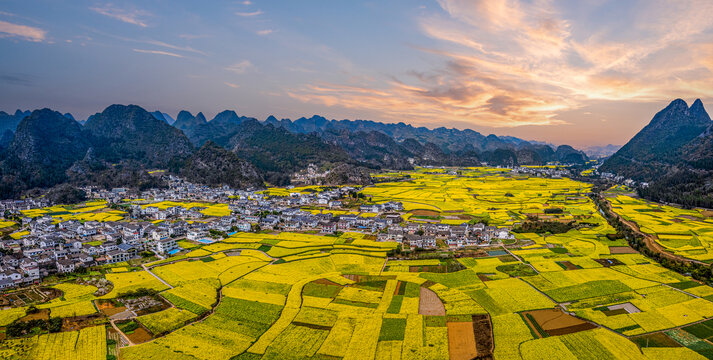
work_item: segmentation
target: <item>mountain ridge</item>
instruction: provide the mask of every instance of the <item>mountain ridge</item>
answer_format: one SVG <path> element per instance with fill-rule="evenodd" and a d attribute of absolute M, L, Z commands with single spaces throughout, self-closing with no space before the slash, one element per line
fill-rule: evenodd
<path fill-rule="evenodd" d="M 713 130 L 713 122 L 700 99 L 695 100 L 690 107 L 682 99 L 676 99 L 663 109 L 655 114 L 651 121 L 626 144 L 600 166 L 600 172 L 609 172 L 639 181 L 650 183 L 648 187 L 640 188 L 640 194 L 654 201 L 661 201 L 691 206 L 713 207 Z"/>
<path fill-rule="evenodd" d="M 422 164 L 473 165 L 482 161 L 497 165 L 540 165 L 549 162 L 570 162 L 582 164 L 588 160 L 587 154 L 566 145 L 557 152 L 559 147 L 552 147 L 550 152 L 543 150 L 551 145 L 543 145 L 508 136 L 499 137 L 492 134 L 485 136 L 471 129 L 460 130 L 441 127 L 430 129 L 403 123 L 388 124 L 369 120 L 329 120 L 322 116 L 302 117 L 296 120 L 284 119 L 278 120 L 275 116 L 271 115 L 260 123 L 283 129 L 295 134 L 316 134 L 325 141 L 343 148 L 356 160 L 378 167 L 410 168 L 414 162 Z M 227 110 L 220 113 L 210 121 L 191 121 L 187 111 L 180 111 L 186 119 L 177 125 L 191 140 L 195 146 L 200 146 L 209 140 L 226 147 L 235 126 L 246 120 L 258 120 L 252 117 L 238 116 L 234 111 Z M 408 151 L 401 144 L 410 139 L 415 140 L 424 146 L 429 145 L 429 156 L 420 156 L 421 151 Z M 365 139 L 377 137 L 376 132 L 387 135 L 393 142 L 377 144 Z"/>
<path fill-rule="evenodd" d="M 29 114 L 18 110 L 11 120 L 23 118 L 13 130 L 6 130 L 0 138 L 0 147 L 5 150 L 0 155 L 0 195 L 5 198 L 21 195 L 25 191 L 35 188 L 45 188 L 64 183 L 113 187 L 126 185 L 140 188 L 161 187 L 157 177 L 148 176 L 148 169 L 163 168 L 199 183 L 239 186 L 262 186 L 263 181 L 276 185 L 288 185 L 292 174 L 316 164 L 318 172 L 328 174 L 334 169 L 334 176 L 322 180 L 331 183 L 345 180 L 371 183 L 369 173 L 376 169 L 413 169 L 414 165 L 478 166 L 485 162 L 492 165 L 542 164 L 553 161 L 583 162 L 588 159 L 584 153 L 566 145 L 554 148 L 549 145 L 534 144 L 512 137 L 485 136 L 473 130 L 415 127 L 403 123 L 387 124 L 363 120 L 329 120 L 318 115 L 293 121 L 272 116 L 262 122 L 252 117 L 241 116 L 234 110 L 224 110 L 208 121 L 202 113 L 193 114 L 182 109 L 172 124 L 169 115 L 159 110 L 150 112 L 139 106 L 114 104 L 80 122 L 71 115 L 44 109 Z"/>
<path fill-rule="evenodd" d="M 95 149 L 101 156 L 109 161 L 117 161 L 121 159 L 141 159 L 148 167 L 166 167 L 174 157 L 185 159 L 193 152 L 193 147 L 189 140 L 181 131 L 161 120 L 157 119 L 141 107 L 134 105 L 119 105 L 115 104 L 108 107 L 103 111 L 92 116 L 83 127 L 87 134 L 91 139 Z"/>
<path fill-rule="evenodd" d="M 182 132 L 137 105 L 111 105 L 99 113 L 92 115 L 84 125 L 69 117 L 49 109 L 35 110 L 20 122 L 7 147 L 0 157 L 0 198 L 13 198 L 35 188 L 49 188 L 59 184 L 96 185 L 107 187 L 125 187 L 149 188 L 163 186 L 158 178 L 150 176 L 147 170 L 155 167 L 185 169 L 204 174 L 225 172 L 226 183 L 248 185 L 262 184 L 261 178 L 250 171 L 252 167 L 232 153 L 204 151 L 199 153 Z M 198 183 L 216 180 L 208 177 L 193 179 Z M 235 177 L 235 169 L 244 170 L 246 175 L 242 177 Z"/>
<path fill-rule="evenodd" d="M 640 181 L 651 181 L 662 172 L 666 172 L 672 167 L 685 163 L 686 154 L 694 150 L 686 150 L 686 146 L 706 132 L 713 124 L 699 98 L 689 107 L 683 99 L 675 99 L 668 106 L 656 113 L 649 123 L 636 134 L 601 166 L 600 171 L 611 172 Z M 637 164 L 647 164 L 646 166 Z"/>

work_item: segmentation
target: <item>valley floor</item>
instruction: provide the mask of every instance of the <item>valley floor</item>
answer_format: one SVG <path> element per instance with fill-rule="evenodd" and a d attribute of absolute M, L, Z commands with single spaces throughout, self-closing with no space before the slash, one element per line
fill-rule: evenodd
<path fill-rule="evenodd" d="M 62 294 L 37 305 L 39 312 L 28 314 L 28 306 L 0 310 L 0 326 L 4 326 L 0 357 L 10 359 L 106 359 L 115 356 L 125 360 L 180 359 L 473 359 L 680 359 L 713 358 L 713 288 L 670 270 L 630 248 L 605 219 L 588 196 L 592 186 L 568 179 L 551 179 L 512 174 L 505 169 L 471 168 L 467 169 L 422 169 L 409 173 L 411 180 L 378 184 L 360 191 L 374 203 L 403 202 L 405 220 L 413 224 L 486 222 L 492 226 L 513 230 L 515 238 L 461 250 L 444 244 L 434 251 L 399 251 L 395 241 L 376 241 L 374 236 L 356 231 L 324 235 L 299 232 L 237 232 L 215 243 L 185 242 L 191 249 L 180 255 L 135 266 L 126 263 L 105 266 L 87 275 L 45 284 Z M 635 220 L 642 232 L 654 231 L 662 246 L 681 243 L 678 252 L 697 250 L 683 232 L 704 244 L 709 218 L 676 211 L 679 221 L 665 220 L 671 210 L 622 195 L 611 195 L 612 209 L 626 219 Z M 39 326 L 24 337 L 10 336 L 16 325 L 34 319 L 64 318 L 61 332 L 49 333 Z M 536 221 L 569 224 L 568 232 L 517 233 L 520 224 Z M 111 291 L 98 296 L 99 279 L 111 282 Z"/>

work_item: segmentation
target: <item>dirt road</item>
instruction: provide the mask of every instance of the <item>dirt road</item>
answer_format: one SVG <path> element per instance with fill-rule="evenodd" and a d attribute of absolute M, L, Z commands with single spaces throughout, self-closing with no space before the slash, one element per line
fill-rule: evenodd
<path fill-rule="evenodd" d="M 671 260 L 689 263 L 694 263 L 705 266 L 710 266 L 707 263 L 677 255 L 670 252 L 655 240 L 657 239 L 653 235 L 642 232 L 635 222 L 627 220 L 622 217 L 612 209 L 611 204 L 606 198 L 603 198 L 603 202 L 607 208 L 606 211 L 612 214 L 620 220 L 625 225 L 631 229 L 635 233 L 639 235 L 644 239 L 644 243 L 648 249 L 659 254 L 664 257 Z"/>

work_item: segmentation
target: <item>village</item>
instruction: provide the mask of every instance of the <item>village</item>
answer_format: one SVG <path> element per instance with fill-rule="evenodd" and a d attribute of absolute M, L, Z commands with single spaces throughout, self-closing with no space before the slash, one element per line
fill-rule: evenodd
<path fill-rule="evenodd" d="M 290 192 L 284 196 L 271 196 L 258 191 L 238 190 L 227 187 L 213 188 L 194 184 L 169 174 L 168 189 L 152 189 L 138 193 L 122 188 L 107 190 L 88 187 L 83 189 L 91 199 L 104 200 L 108 206 L 124 209 L 127 215 L 120 221 L 58 221 L 50 215 L 33 217 L 23 216 L 23 211 L 51 206 L 46 200 L 29 199 L 0 202 L 0 209 L 7 218 L 18 219 L 24 234 L 16 239 L 5 236 L 0 242 L 0 250 L 5 254 L 0 260 L 0 289 L 36 283 L 48 275 L 70 273 L 95 266 L 151 257 L 165 259 L 186 251 L 178 245 L 182 239 L 201 244 L 210 244 L 239 232 L 300 232 L 326 235 L 344 232 L 358 232 L 371 235 L 378 241 L 398 242 L 403 249 L 434 250 L 451 250 L 469 247 L 488 247 L 494 242 L 515 238 L 508 229 L 465 221 L 457 225 L 440 223 L 436 220 L 420 219 L 416 222 L 403 221 L 405 212 L 401 203 L 393 201 L 377 204 L 354 200 L 360 188 L 351 186 L 335 187 L 313 192 Z M 151 204 L 166 201 L 180 202 L 195 201 L 227 204 L 231 214 L 224 216 L 209 216 L 201 212 L 202 208 L 178 206 L 160 208 Z"/>

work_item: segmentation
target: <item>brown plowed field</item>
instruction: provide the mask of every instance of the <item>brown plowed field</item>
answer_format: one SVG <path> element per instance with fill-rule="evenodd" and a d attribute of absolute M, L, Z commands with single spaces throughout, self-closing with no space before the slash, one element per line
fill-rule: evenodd
<path fill-rule="evenodd" d="M 128 309 L 124 306 L 114 306 L 111 301 L 106 301 L 98 300 L 94 302 L 96 306 L 99 310 L 101 312 L 107 316 L 112 316 L 116 314 L 120 313 Z"/>
<path fill-rule="evenodd" d="M 610 253 L 613 254 L 637 254 L 638 252 L 634 249 L 628 246 L 619 246 L 615 247 L 609 247 Z"/>
<path fill-rule="evenodd" d="M 152 335 L 146 330 L 142 327 L 141 326 L 135 330 L 130 334 L 126 334 L 126 335 L 133 343 L 138 344 L 145 342 L 146 342 L 152 339 Z"/>
<path fill-rule="evenodd" d="M 449 350 L 450 360 L 469 360 L 475 358 L 477 355 L 476 344 L 474 334 L 473 322 L 447 322 Z"/>
<path fill-rule="evenodd" d="M 480 359 L 492 359 L 492 355 L 494 348 L 492 325 L 489 314 L 480 314 L 478 315 L 473 315 L 472 319 L 474 330 L 474 334 L 476 345 L 476 350 Z"/>
<path fill-rule="evenodd" d="M 592 324 L 563 312 L 559 309 L 546 309 L 544 310 L 539 310 L 529 311 L 524 313 L 527 319 L 530 316 L 536 321 L 540 328 L 550 335 L 562 335 L 596 328 L 596 326 Z"/>
<path fill-rule="evenodd" d="M 429 289 L 424 287 L 420 287 L 419 308 L 419 315 L 430 315 L 443 316 L 446 314 L 444 305 L 441 300 L 436 293 Z"/>

